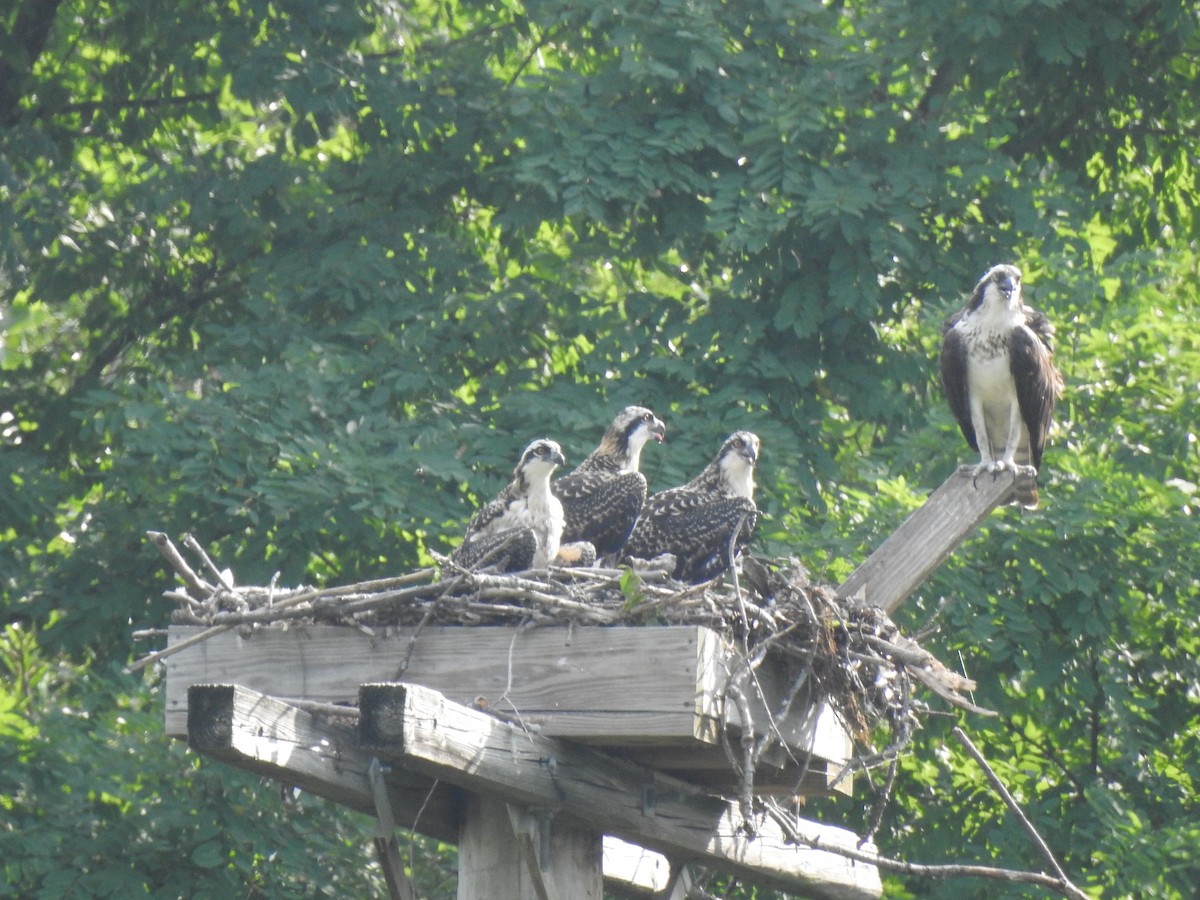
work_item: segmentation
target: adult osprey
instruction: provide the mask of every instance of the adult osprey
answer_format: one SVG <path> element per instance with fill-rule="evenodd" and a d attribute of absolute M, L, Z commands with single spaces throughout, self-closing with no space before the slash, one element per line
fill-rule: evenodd
<path fill-rule="evenodd" d="M 515 470 L 513 479 L 496 498 L 478 510 L 468 524 L 464 539 L 451 558 L 464 568 L 493 567 L 506 572 L 545 567 L 558 554 L 563 524 L 563 507 L 550 491 L 550 477 L 555 468 L 565 463 L 565 457 L 556 441 L 542 438 L 534 441 L 525 449 Z"/>
<path fill-rule="evenodd" d="M 675 557 L 674 578 L 696 584 L 717 577 L 729 569 L 751 538 L 759 514 L 753 500 L 754 483 L 753 476 L 760 449 L 760 438 L 747 431 L 737 431 L 728 437 L 716 455 L 700 474 L 686 484 L 654 494 L 646 502 L 625 547 L 625 555 L 648 560 L 668 552 Z"/>
<path fill-rule="evenodd" d="M 1057 397 L 1061 394 L 1063 381 L 1053 362 L 1052 338 L 1055 329 L 1045 316 L 1022 304 L 1020 269 L 1009 265 L 998 265 L 990 269 L 977 284 L 965 308 L 944 321 L 939 378 L 952 411 L 968 444 L 982 456 L 973 473 L 1012 471 L 1016 476 L 1013 501 L 1030 510 L 1039 506 L 1036 478 Z"/>
<path fill-rule="evenodd" d="M 571 472 L 552 483 L 552 490 L 562 503 L 565 521 L 562 538 L 563 543 L 588 542 L 594 547 L 596 555 L 601 557 L 619 552 L 627 540 L 647 495 L 647 482 L 639 470 L 641 451 L 648 440 L 662 441 L 665 436 L 665 424 L 646 407 L 630 406 L 619 412 L 605 432 L 598 447 Z"/>

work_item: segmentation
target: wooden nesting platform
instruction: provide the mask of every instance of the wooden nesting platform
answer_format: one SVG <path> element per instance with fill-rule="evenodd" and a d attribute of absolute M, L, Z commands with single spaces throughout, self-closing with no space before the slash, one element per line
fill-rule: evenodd
<path fill-rule="evenodd" d="M 669 589 L 649 590 L 631 612 L 624 587 L 575 600 L 578 583 L 555 596 L 543 582 L 475 583 L 479 576 L 457 575 L 432 585 L 408 576 L 326 591 L 239 589 L 202 554 L 216 584 L 197 576 L 164 534 L 150 535 L 185 584 L 173 593 L 187 622 L 168 630 L 168 647 L 142 658 L 135 668 L 161 661 L 167 672 L 166 731 L 204 754 L 376 817 L 376 848 L 392 899 L 413 900 L 393 831 L 398 825 L 459 845 L 459 900 L 491 898 L 600 900 L 606 887 L 629 897 L 681 898 L 689 894 L 692 863 L 816 900 L 877 900 L 883 892 L 873 848 L 844 828 L 806 821 L 769 795 L 851 793 L 851 779 L 838 777 L 852 756 L 851 740 L 828 706 L 799 690 L 807 686 L 833 697 L 858 734 L 886 715 L 899 746 L 912 730 L 909 685 L 918 681 L 951 705 L 981 713 L 968 699 L 973 682 L 951 671 L 898 631 L 886 616 L 1012 491 L 1011 479 L 977 479 L 969 466 L 952 475 L 833 595 L 810 590 L 786 572 L 757 569 L 753 630 L 743 608 L 742 631 L 756 640 L 740 647 L 713 623 L 731 624 L 717 604 Z M 370 621 L 358 617 L 381 612 L 398 617 Z"/>
<path fill-rule="evenodd" d="M 233 684 L 288 702 L 357 705 L 361 686 L 401 682 L 429 687 L 453 702 L 492 713 L 534 733 L 588 745 L 713 792 L 737 795 L 744 786 L 723 743 L 722 722 L 727 723 L 735 754 L 746 717 L 756 738 L 770 732 L 785 741 L 765 751 L 752 778 L 756 793 L 799 794 L 851 793 L 852 778 L 836 780 L 852 753 L 851 741 L 829 708 L 794 701 L 779 718 L 791 677 L 783 664 L 768 659 L 751 674 L 736 649 L 719 632 L 703 626 L 561 627 L 438 626 L 420 629 L 395 627 L 370 633 L 339 626 L 297 625 L 218 634 L 167 657 L 166 731 L 175 737 L 188 738 L 188 688 L 201 684 Z M 195 626 L 172 626 L 169 647 L 203 630 Z"/>

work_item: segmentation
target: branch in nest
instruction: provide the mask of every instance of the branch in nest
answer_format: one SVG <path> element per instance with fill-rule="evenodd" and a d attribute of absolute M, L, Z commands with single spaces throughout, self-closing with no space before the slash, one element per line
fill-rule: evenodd
<path fill-rule="evenodd" d="M 971 692 L 976 686 L 975 682 L 949 669 L 930 653 L 910 639 L 898 633 L 889 640 L 873 635 L 866 636 L 867 643 L 876 648 L 887 657 L 905 665 L 914 676 L 933 692 L 953 706 L 984 716 L 995 716 L 996 712 L 978 706 L 963 696 L 961 692 Z"/>

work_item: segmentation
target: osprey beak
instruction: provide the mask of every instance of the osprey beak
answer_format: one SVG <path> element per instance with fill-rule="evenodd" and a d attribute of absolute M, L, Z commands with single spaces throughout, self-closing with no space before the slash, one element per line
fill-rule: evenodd
<path fill-rule="evenodd" d="M 557 450 L 552 452 L 550 460 L 560 466 L 565 466 L 566 462 L 565 455 L 561 452 Z"/>

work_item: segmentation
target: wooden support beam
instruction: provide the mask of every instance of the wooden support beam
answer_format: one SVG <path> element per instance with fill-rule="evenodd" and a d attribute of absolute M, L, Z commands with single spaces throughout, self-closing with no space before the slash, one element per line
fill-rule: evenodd
<path fill-rule="evenodd" d="M 603 840 L 603 867 L 605 875 L 605 887 L 609 892 L 630 900 L 662 899 L 662 895 L 670 885 L 672 876 L 671 865 L 665 856 L 607 834 Z"/>
<path fill-rule="evenodd" d="M 188 691 L 189 745 L 198 752 L 306 791 L 374 817 L 376 806 L 369 775 L 371 755 L 359 751 L 354 729 L 332 725 L 299 708 L 248 689 L 232 685 L 194 685 Z M 394 766 L 386 780 L 387 796 L 397 824 L 452 844 L 458 837 L 458 817 L 461 800 L 456 789 L 431 778 Z"/>
<path fill-rule="evenodd" d="M 860 606 L 876 606 L 891 614 L 968 537 L 975 531 L 992 510 L 1012 493 L 1015 477 L 1010 471 L 973 478 L 974 466 L 962 466 L 948 479 L 883 542 L 850 576 L 838 589 L 838 597 Z"/>
<path fill-rule="evenodd" d="M 393 681 L 412 647 L 404 680 L 432 687 L 455 702 L 474 705 L 479 698 L 499 712 L 515 715 L 545 735 L 614 746 L 639 762 L 718 792 L 735 793 L 741 786 L 719 741 L 723 719 L 732 727 L 742 727 L 740 706 L 723 702 L 732 670 L 756 735 L 779 734 L 789 746 L 770 749 L 759 762 L 754 788 L 761 793 L 824 794 L 853 752 L 849 737 L 828 706 L 815 709 L 796 701 L 784 720 L 772 723 L 771 711 L 779 710 L 791 679 L 785 663 L 767 659 L 751 682 L 737 659 L 737 648 L 713 629 L 700 626 L 537 628 L 428 626 L 412 644 L 413 629 L 382 629 L 373 635 L 343 626 L 297 626 L 220 634 L 167 658 L 166 733 L 188 736 L 189 685 L 233 682 L 271 696 L 329 704 L 355 702 L 360 684 Z M 170 641 L 185 641 L 198 629 L 172 626 Z M 853 781 L 844 777 L 834 789 L 850 794 Z"/>
<path fill-rule="evenodd" d="M 359 751 L 355 731 L 334 726 L 305 710 L 246 688 L 232 685 L 196 685 L 190 693 L 189 716 L 196 730 L 190 745 L 198 752 L 236 767 L 295 786 L 368 815 L 377 815 L 378 808 L 370 776 L 371 763 L 378 758 Z M 395 825 L 453 844 L 461 839 L 460 823 L 470 798 L 454 786 L 394 765 L 383 780 Z M 667 882 L 665 858 L 607 835 L 603 840 L 604 889 L 621 896 L 646 898 L 663 890 Z"/>
<path fill-rule="evenodd" d="M 681 860 L 693 859 L 763 886 L 788 891 L 802 891 L 821 900 L 873 900 L 883 893 L 877 869 L 831 852 L 788 843 L 779 828 L 771 822 L 746 822 L 738 806 L 697 791 L 694 787 L 593 750 L 543 736 L 456 703 L 428 688 L 404 684 L 375 684 L 359 688 L 360 744 L 369 752 L 477 793 L 532 807 L 548 809 L 604 834 L 610 834 Z M 805 822 L 802 829 L 823 847 L 855 847 L 857 837 L 843 829 Z M 644 790 L 653 777 L 654 792 Z"/>

